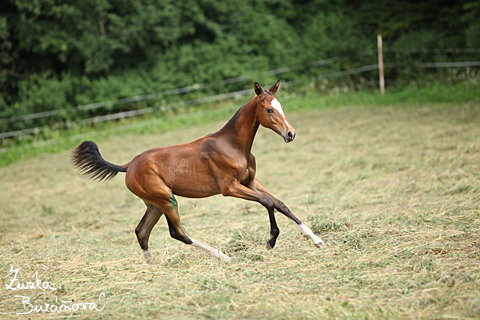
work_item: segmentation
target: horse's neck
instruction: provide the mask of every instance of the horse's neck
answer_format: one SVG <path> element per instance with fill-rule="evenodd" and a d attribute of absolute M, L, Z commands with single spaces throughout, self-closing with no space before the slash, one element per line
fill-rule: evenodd
<path fill-rule="evenodd" d="M 254 139 L 259 126 L 259 122 L 256 118 L 256 111 L 255 109 L 258 102 L 257 97 L 254 97 L 242 106 L 242 107 L 229 121 L 219 133 L 235 144 L 235 146 L 242 150 L 248 155 L 250 154 Z"/>

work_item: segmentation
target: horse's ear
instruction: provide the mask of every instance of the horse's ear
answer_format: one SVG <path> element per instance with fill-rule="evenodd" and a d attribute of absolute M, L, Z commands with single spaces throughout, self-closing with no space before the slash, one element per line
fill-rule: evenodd
<path fill-rule="evenodd" d="M 259 96 L 263 94 L 263 90 L 259 84 L 257 83 L 259 82 L 255 82 L 254 86 L 254 90 L 257 96 Z"/>
<path fill-rule="evenodd" d="M 280 83 L 280 78 L 268 91 L 273 94 L 275 94 L 278 90 Z"/>

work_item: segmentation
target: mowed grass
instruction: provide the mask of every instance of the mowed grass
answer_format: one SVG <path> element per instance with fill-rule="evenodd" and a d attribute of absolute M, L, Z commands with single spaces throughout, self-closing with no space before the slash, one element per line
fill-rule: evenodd
<path fill-rule="evenodd" d="M 18 319 L 17 313 L 26 312 L 18 295 L 28 296 L 32 305 L 58 304 L 64 301 L 97 303 L 100 292 L 106 293 L 107 304 L 103 311 L 90 310 L 56 313 L 33 313 L 23 317 L 31 319 L 69 318 L 94 319 L 383 319 L 391 318 L 454 319 L 480 319 L 480 106 L 476 103 L 462 104 L 355 107 L 289 112 L 286 104 L 286 115 L 297 130 L 297 139 L 288 145 L 276 134 L 263 128 L 258 133 L 253 152 L 257 159 L 257 176 L 264 185 L 286 203 L 294 213 L 325 241 L 327 248 L 318 249 L 278 212 L 277 219 L 281 233 L 274 250 L 268 252 L 264 246 L 270 234 L 267 211 L 258 204 L 220 196 L 197 200 L 177 198 L 183 224 L 191 236 L 221 250 L 233 258 L 229 263 L 215 260 L 204 253 L 170 238 L 165 218 L 161 218 L 150 237 L 150 249 L 157 263 L 156 267 L 146 266 L 133 230 L 144 213 L 144 204 L 126 189 L 122 174 L 107 183 L 94 183 L 79 175 L 69 163 L 69 152 L 42 155 L 0 169 L 0 252 L 2 287 L 0 291 L 0 319 Z M 186 142 L 221 128 L 226 119 L 211 124 L 154 135 L 126 135 L 104 139 L 99 146 L 104 159 L 122 165 L 147 148 Z M 58 290 L 5 290 L 13 277 L 10 267 L 18 268 L 20 282 L 35 281 L 35 274 Z"/>

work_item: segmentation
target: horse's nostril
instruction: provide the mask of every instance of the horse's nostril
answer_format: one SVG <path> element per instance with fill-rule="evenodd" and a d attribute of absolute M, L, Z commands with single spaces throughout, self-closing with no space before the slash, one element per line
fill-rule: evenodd
<path fill-rule="evenodd" d="M 288 138 L 289 141 L 293 141 L 295 137 L 296 134 L 293 132 L 289 131 L 287 134 Z"/>

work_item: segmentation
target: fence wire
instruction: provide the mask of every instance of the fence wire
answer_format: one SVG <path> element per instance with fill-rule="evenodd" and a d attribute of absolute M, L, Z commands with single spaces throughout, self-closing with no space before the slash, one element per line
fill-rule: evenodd
<path fill-rule="evenodd" d="M 0 123 L 21 122 L 55 116 L 75 113 L 142 101 L 154 99 L 171 95 L 177 95 L 195 91 L 219 85 L 224 85 L 236 83 L 250 79 L 259 76 L 266 76 L 277 75 L 289 72 L 321 66 L 325 66 L 347 58 L 376 55 L 378 50 L 367 50 L 349 55 L 336 57 L 315 61 L 307 64 L 285 67 L 266 71 L 259 73 L 230 78 L 215 82 L 200 84 L 153 93 L 115 100 L 100 102 L 78 106 L 72 109 L 62 110 L 53 110 L 7 118 L 0 119 Z M 239 97 L 247 95 L 251 93 L 251 89 L 247 89 L 180 102 L 165 105 L 161 107 L 151 107 L 135 110 L 126 111 L 72 121 L 71 124 L 78 125 L 82 125 L 126 118 L 142 115 L 158 111 L 163 108 L 173 108 L 184 105 L 193 105 L 217 101 Z M 461 49 L 457 48 L 445 49 L 400 49 L 390 48 L 383 51 L 386 52 L 427 53 L 476 53 L 480 52 L 480 48 L 467 48 Z M 366 72 L 379 69 L 378 64 L 364 66 L 341 71 L 323 74 L 313 78 L 312 80 L 329 79 Z M 436 68 L 475 67 L 480 66 L 480 61 L 466 61 L 464 62 L 439 62 L 417 63 L 417 67 L 422 68 Z M 8 138 L 13 138 L 24 135 L 37 134 L 41 132 L 43 127 L 35 127 L 24 129 L 0 133 L 0 140 Z M 53 124 L 53 128 L 60 128 L 66 125 L 62 122 L 57 122 Z M 295 84 L 296 80 L 283 84 L 287 86 Z M 396 66 L 393 64 L 385 64 L 385 68 L 390 68 Z"/>

